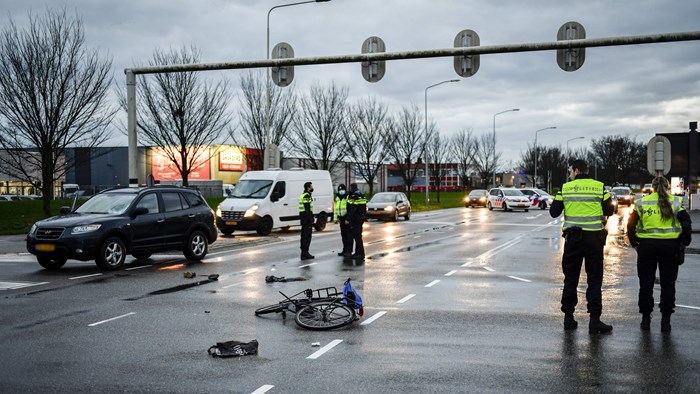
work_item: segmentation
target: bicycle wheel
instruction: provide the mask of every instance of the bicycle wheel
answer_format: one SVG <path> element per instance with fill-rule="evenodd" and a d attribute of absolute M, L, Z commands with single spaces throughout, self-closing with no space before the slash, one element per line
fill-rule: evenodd
<path fill-rule="evenodd" d="M 355 320 L 356 314 L 353 308 L 340 302 L 334 301 L 316 301 L 299 309 L 295 316 L 295 322 L 301 327 L 312 330 L 327 330 L 342 327 L 351 323 Z"/>
<path fill-rule="evenodd" d="M 272 313 L 277 313 L 281 312 L 285 310 L 289 304 L 288 302 L 282 302 L 284 303 L 280 303 L 260 308 L 256 310 L 255 311 L 255 316 L 260 315 Z"/>

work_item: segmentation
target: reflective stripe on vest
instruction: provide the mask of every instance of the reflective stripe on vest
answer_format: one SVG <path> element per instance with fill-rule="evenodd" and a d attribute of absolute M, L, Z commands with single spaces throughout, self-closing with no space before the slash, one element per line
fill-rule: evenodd
<path fill-rule="evenodd" d="M 565 183 L 555 199 L 563 202 L 564 206 L 564 221 L 563 228 L 579 227 L 586 231 L 599 231 L 604 228 L 603 223 L 604 218 L 602 206 L 602 202 L 610 198 L 607 192 L 603 187 L 603 183 L 589 178 L 584 178 Z"/>
<path fill-rule="evenodd" d="M 673 212 L 673 216 L 670 220 L 662 218 L 658 202 L 658 193 L 653 193 L 640 199 L 635 202 L 635 208 L 640 219 L 637 224 L 636 231 L 638 238 L 675 239 L 679 237 L 682 231 L 680 226 L 676 219 L 678 212 L 683 209 L 681 200 L 675 196 L 671 197 L 670 201 L 672 205 Z"/>
<path fill-rule="evenodd" d="M 338 220 L 340 218 L 338 217 L 343 217 L 347 216 L 347 202 L 348 202 L 346 198 L 342 199 L 336 196 L 335 200 L 334 215 L 334 220 Z"/>
<path fill-rule="evenodd" d="M 313 200 L 310 193 L 305 192 L 300 195 L 299 202 L 299 212 L 304 212 L 306 211 L 305 206 L 304 204 L 309 203 L 309 207 L 311 212 L 313 212 Z"/>

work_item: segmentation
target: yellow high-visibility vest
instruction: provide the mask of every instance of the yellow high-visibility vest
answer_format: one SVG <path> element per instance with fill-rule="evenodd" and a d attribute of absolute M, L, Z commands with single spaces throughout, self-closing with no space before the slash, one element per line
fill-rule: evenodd
<path fill-rule="evenodd" d="M 339 220 L 339 217 L 343 217 L 347 216 L 347 198 L 341 198 L 337 196 L 335 197 L 334 216 L 334 220 Z"/>
<path fill-rule="evenodd" d="M 664 219 L 661 215 L 661 211 L 658 205 L 658 193 L 653 193 L 635 201 L 635 207 L 640 219 L 637 224 L 636 229 L 636 234 L 638 238 L 668 239 L 676 239 L 681 235 L 682 229 L 680 224 L 676 219 L 678 212 L 684 210 L 681 199 L 676 196 L 670 196 L 669 200 L 673 209 L 673 219 Z"/>
<path fill-rule="evenodd" d="M 305 206 L 304 204 L 309 203 L 310 205 L 310 210 L 313 214 L 313 200 L 311 194 L 307 192 L 303 192 L 300 196 L 299 201 L 299 212 L 304 212 L 306 211 Z"/>
<path fill-rule="evenodd" d="M 602 206 L 602 202 L 608 200 L 610 197 L 602 182 L 588 178 L 574 180 L 566 183 L 562 186 L 562 190 L 556 195 L 555 200 L 564 202 L 564 221 L 563 228 L 579 227 L 586 231 L 601 231 L 604 227 L 603 222 L 604 218 Z"/>

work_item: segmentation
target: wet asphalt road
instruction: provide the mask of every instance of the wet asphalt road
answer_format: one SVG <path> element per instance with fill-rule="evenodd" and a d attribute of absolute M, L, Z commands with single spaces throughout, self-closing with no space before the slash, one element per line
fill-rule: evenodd
<path fill-rule="evenodd" d="M 5 392 L 323 393 L 490 392 L 695 392 L 700 378 L 700 347 L 696 328 L 700 323 L 700 256 L 688 255 L 677 280 L 677 308 L 671 333 L 660 333 L 658 309 L 649 332 L 640 332 L 636 305 L 637 283 L 634 250 L 626 247 L 621 232 L 627 209 L 608 222 L 603 320 L 615 326 L 612 335 L 588 335 L 584 308 L 577 313 L 580 329 L 564 333 L 559 305 L 562 277 L 560 224 L 551 219 L 546 211 L 505 212 L 482 209 L 454 209 L 416 214 L 407 222 L 366 224 L 365 241 L 368 258 L 363 262 L 338 258 L 339 236 L 336 225 L 313 237 L 311 251 L 317 259 L 299 261 L 298 231 L 277 232 L 262 245 L 255 234 L 235 235 L 251 243 L 238 243 L 235 249 L 215 249 L 202 264 L 189 264 L 179 255 L 158 255 L 147 261 L 128 261 L 125 271 L 100 273 L 92 263 L 69 262 L 60 272 L 44 272 L 28 254 L 0 255 L 0 295 L 2 356 L 0 360 L 0 387 Z M 308 287 L 341 286 L 349 276 L 365 301 L 365 316 L 346 328 L 324 332 L 307 331 L 278 316 L 254 317 L 253 310 L 280 300 L 279 290 L 291 294 Z M 259 355 L 230 359 L 211 358 L 205 350 L 218 341 L 260 341 Z M 295 282 L 265 284 L 265 275 L 302 279 Z M 215 283 L 203 279 L 212 272 L 221 275 Z M 585 273 L 578 294 L 585 299 Z M 185 270 L 198 273 L 194 279 L 184 279 Z"/>

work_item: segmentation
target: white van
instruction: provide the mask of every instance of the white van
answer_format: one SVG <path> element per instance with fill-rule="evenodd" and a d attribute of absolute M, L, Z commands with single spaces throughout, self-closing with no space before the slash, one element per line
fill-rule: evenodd
<path fill-rule="evenodd" d="M 272 169 L 260 171 L 249 171 L 242 175 L 231 194 L 219 206 L 216 211 L 217 227 L 224 235 L 230 235 L 236 230 L 254 230 L 261 235 L 268 235 L 273 228 L 287 228 L 300 225 L 299 212 L 299 198 L 304 190 L 303 185 L 307 182 L 313 182 L 313 203 L 316 231 L 322 231 L 333 214 L 333 200 L 334 196 L 330 173 L 324 170 L 289 169 L 291 170 Z"/>

